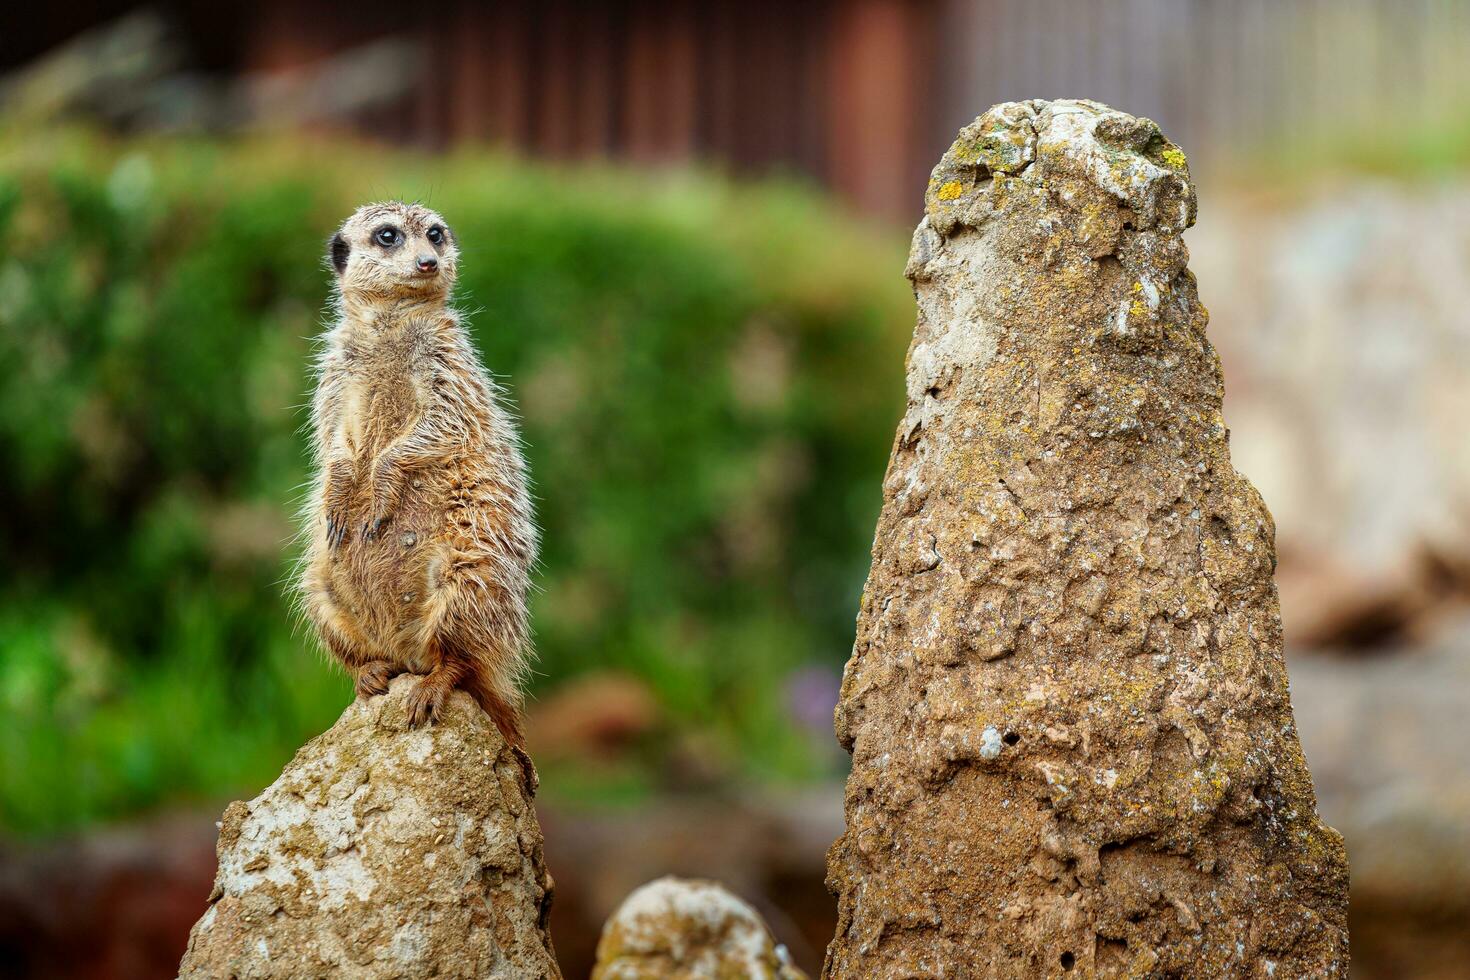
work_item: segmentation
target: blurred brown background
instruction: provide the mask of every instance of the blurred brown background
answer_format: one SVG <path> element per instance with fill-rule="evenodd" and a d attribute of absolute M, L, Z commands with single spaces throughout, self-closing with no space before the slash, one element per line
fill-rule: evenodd
<path fill-rule="evenodd" d="M 0 18 L 0 127 L 12 130 L 7 166 L 51 167 L 26 148 L 77 126 L 107 141 L 109 161 L 171 140 L 222 148 L 300 139 L 319 181 L 363 155 L 407 153 L 432 175 L 438 156 L 569 163 L 636 175 L 644 187 L 676 186 L 688 167 L 737 187 L 793 180 L 850 224 L 825 246 L 841 264 L 848 234 L 870 236 L 891 266 L 853 256 L 853 281 L 889 276 L 873 306 L 884 338 L 832 376 L 891 395 L 890 432 L 902 399 L 897 355 L 912 324 L 902 300 L 901 253 L 921 207 L 925 178 L 957 129 L 996 101 L 1086 96 L 1153 119 L 1190 154 L 1201 218 L 1187 237 L 1224 366 L 1235 464 L 1257 484 L 1277 520 L 1280 582 L 1298 719 L 1325 818 L 1346 833 L 1353 867 L 1354 978 L 1470 977 L 1470 441 L 1470 3 L 1447 0 L 818 0 L 814 2 L 594 2 L 302 5 L 260 0 L 247 6 L 105 3 L 8 9 Z M 720 878 L 758 906 L 804 968 L 818 967 L 834 913 L 821 882 L 825 848 L 839 831 L 841 761 L 823 728 L 845 651 L 818 626 L 795 632 L 770 696 L 749 709 L 816 717 L 812 757 L 775 780 L 709 761 L 697 709 L 680 716 L 671 681 L 634 658 L 609 673 L 557 657 L 563 591 L 550 586 L 540 622 L 551 650 L 533 724 L 533 752 L 599 764 L 676 730 L 677 756 L 655 755 L 647 793 L 557 795 L 553 769 L 543 801 L 548 860 L 559 887 L 553 930 L 569 976 L 585 975 L 601 921 L 632 887 L 665 872 Z M 150 792 L 84 820 L 21 819 L 27 784 L 16 783 L 0 829 L 0 974 L 132 978 L 170 975 L 213 877 L 213 821 L 227 796 L 258 793 L 262 784 L 237 775 Z M 855 610 L 886 437 L 862 429 L 854 516 L 834 608 Z M 762 377 L 798 342 L 789 321 L 766 319 L 737 352 Z M 35 765 L 57 711 L 5 745 L 7 766 Z M 282 736 L 250 774 L 290 757 Z M 814 357 L 848 342 L 839 331 L 820 335 Z M 344 685 L 314 715 L 330 719 L 346 694 Z M 31 621 L 18 599 L 0 624 Z M 761 755 L 757 742 L 735 740 L 732 752 Z M 804 465 L 834 475 L 817 452 Z M 313 249 L 326 228 L 302 228 Z M 669 329 L 701 331 L 697 315 Z M 541 486 L 554 512 L 558 487 Z"/>

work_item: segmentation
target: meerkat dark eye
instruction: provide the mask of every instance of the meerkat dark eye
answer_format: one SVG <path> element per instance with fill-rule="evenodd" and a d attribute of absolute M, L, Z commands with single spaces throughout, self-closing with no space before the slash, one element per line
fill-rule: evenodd
<path fill-rule="evenodd" d="M 384 247 L 391 247 L 398 243 L 401 239 L 401 234 L 396 228 L 390 227 L 385 227 L 380 229 L 374 234 L 374 238 L 377 243 Z"/>
<path fill-rule="evenodd" d="M 430 242 L 437 246 L 443 243 L 444 239 L 443 229 L 436 225 L 428 229 L 426 236 Z"/>

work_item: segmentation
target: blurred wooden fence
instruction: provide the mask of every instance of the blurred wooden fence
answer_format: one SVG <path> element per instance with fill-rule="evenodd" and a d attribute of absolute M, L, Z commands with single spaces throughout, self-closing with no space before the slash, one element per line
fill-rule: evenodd
<path fill-rule="evenodd" d="M 491 4 L 446 0 L 419 30 L 431 68 L 419 75 L 413 100 L 397 114 L 409 136 L 433 143 L 465 139 L 497 141 L 546 157 L 607 156 L 645 162 L 709 159 L 745 171 L 787 169 L 813 175 L 869 212 L 908 220 L 918 207 L 927 171 L 960 126 L 994 102 L 1027 98 L 1088 97 L 1158 120 L 1203 172 L 1266 152 L 1284 135 L 1298 144 L 1337 133 L 1393 141 L 1396 129 L 1470 115 L 1470 0 L 748 0 L 579 2 L 575 0 L 506 0 Z M 372 2 L 347 27 L 337 16 L 312 16 L 284 0 L 258 0 L 251 66 L 280 63 L 279 48 L 328 50 L 349 32 L 376 29 Z"/>
<path fill-rule="evenodd" d="M 1460 0 L 951 0 L 945 4 L 942 60 L 954 71 L 945 81 L 944 133 L 952 130 L 993 102 L 1021 98 L 1088 97 L 1154 119 L 1203 166 L 1233 163 L 1240 155 L 1265 152 L 1281 137 L 1309 141 L 1335 134 L 1365 134 L 1390 142 L 1414 124 L 1470 121 L 1470 3 Z"/>
<path fill-rule="evenodd" d="M 611 157 L 649 164 L 704 160 L 746 171 L 786 170 L 814 176 L 870 212 L 905 214 L 920 200 L 935 126 L 937 0 L 707 0 L 703 2 L 548 0 L 441 0 L 430 17 L 406 33 L 419 42 L 424 56 L 406 101 L 370 115 L 367 129 L 431 144 L 469 140 L 496 143 L 550 158 Z M 251 71 L 293 68 L 392 29 L 395 9 L 367 0 L 353 18 L 280 0 L 258 0 L 245 26 L 242 62 Z"/>
<path fill-rule="evenodd" d="M 1373 139 L 1388 147 L 1417 127 L 1470 124 L 1470 0 L 496 0 L 440 0 L 430 8 L 407 7 L 399 0 L 341 0 L 318 4 L 257 0 L 247 6 L 174 4 L 159 10 L 188 74 L 166 78 L 145 98 L 119 82 L 94 85 L 88 103 L 114 102 L 117 118 L 182 101 L 188 110 L 165 128 L 348 127 L 385 139 L 437 147 L 460 141 L 489 142 L 549 158 L 607 157 L 651 164 L 704 160 L 745 172 L 787 170 L 811 175 L 868 212 L 908 221 L 919 208 L 927 171 L 959 127 L 995 101 L 1086 96 L 1158 120 L 1202 172 L 1265 152 L 1284 135 L 1299 149 L 1329 135 Z M 25 64 L 102 17 L 104 24 L 131 5 L 125 0 L 101 0 L 96 6 L 51 4 L 0 32 L 0 69 Z M 91 48 L 71 59 L 92 62 Z"/>

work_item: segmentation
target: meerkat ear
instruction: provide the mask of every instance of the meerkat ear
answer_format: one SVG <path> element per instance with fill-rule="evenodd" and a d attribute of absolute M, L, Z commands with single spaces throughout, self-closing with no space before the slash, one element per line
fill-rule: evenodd
<path fill-rule="evenodd" d="M 350 252 L 350 245 L 340 232 L 333 236 L 330 242 L 329 249 L 330 259 L 334 268 L 339 275 L 345 272 Z"/>

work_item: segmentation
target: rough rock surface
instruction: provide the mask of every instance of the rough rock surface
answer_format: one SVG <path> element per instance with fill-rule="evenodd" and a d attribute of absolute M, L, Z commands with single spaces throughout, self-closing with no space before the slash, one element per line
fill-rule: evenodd
<path fill-rule="evenodd" d="M 908 405 L 892 453 L 870 575 L 836 716 L 837 735 L 854 755 L 846 796 L 847 828 L 829 855 L 829 886 L 839 898 L 839 925 L 823 971 L 830 977 L 1326 977 L 1346 975 L 1347 867 L 1341 837 L 1318 820 L 1310 777 L 1293 727 L 1273 571 L 1274 526 L 1258 494 L 1232 467 L 1221 409 L 1222 382 L 1181 236 L 1196 210 L 1185 157 L 1153 124 L 1087 101 L 1003 103 L 964 129 L 934 172 L 908 266 L 920 309 L 908 361 Z"/>
<path fill-rule="evenodd" d="M 407 675 L 395 679 L 388 695 L 354 702 L 331 729 L 304 746 L 275 782 L 250 803 L 233 802 L 225 812 L 217 845 L 219 865 L 209 909 L 194 927 L 181 968 L 181 977 L 258 978 L 349 976 L 369 978 L 459 977 L 560 978 L 547 929 L 552 884 L 543 864 L 542 839 L 523 765 L 468 695 L 454 693 L 438 726 L 408 730 L 404 703 L 417 678 Z"/>
<path fill-rule="evenodd" d="M 752 907 L 714 882 L 666 877 L 642 886 L 629 895 L 605 926 L 591 980 L 805 980 L 805 974 L 791 965 L 784 949 L 776 945 L 760 916 Z"/>

